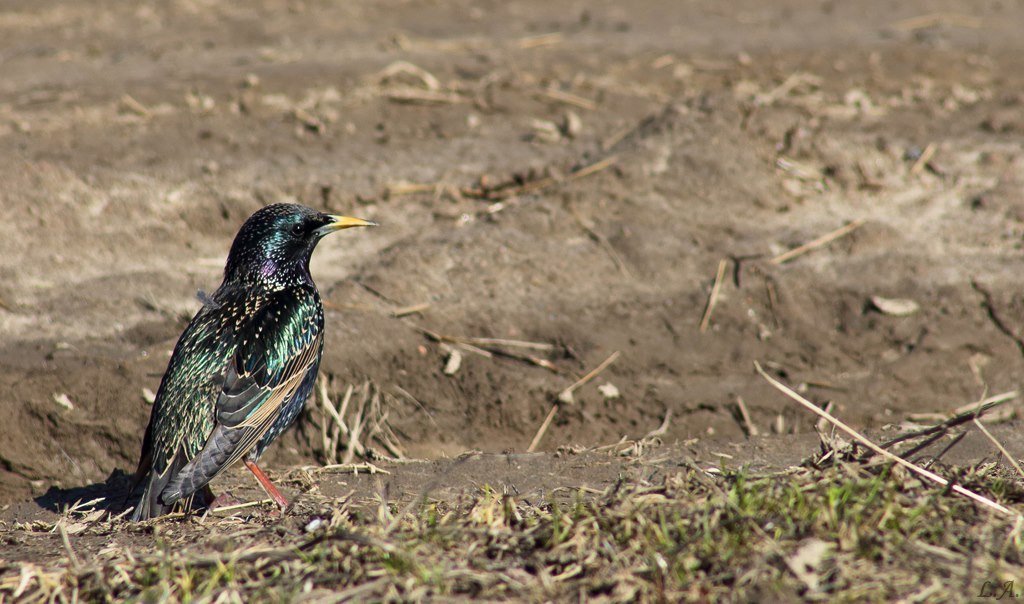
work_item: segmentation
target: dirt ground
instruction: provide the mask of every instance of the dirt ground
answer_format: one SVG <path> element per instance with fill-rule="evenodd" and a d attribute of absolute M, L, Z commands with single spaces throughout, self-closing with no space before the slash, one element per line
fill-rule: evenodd
<path fill-rule="evenodd" d="M 78 2 L 8 1 L 0 13 L 0 207 L 0 416 L 0 502 L 7 522 L 46 517 L 85 494 L 118 485 L 134 468 L 154 392 L 178 334 L 199 305 L 195 291 L 215 289 L 232 236 L 248 214 L 267 202 L 290 201 L 379 221 L 382 228 L 333 236 L 321 244 L 311 266 L 327 307 L 324 371 L 334 401 L 351 386 L 377 389 L 389 437 L 373 444 L 378 453 L 434 462 L 388 465 L 397 489 L 469 450 L 497 459 L 525 453 L 559 392 L 617 352 L 615 361 L 558 409 L 523 478 L 505 477 L 502 462 L 460 465 L 459 486 L 528 479 L 530 489 L 608 485 L 620 470 L 602 457 L 554 457 L 558 447 L 595 447 L 658 432 L 666 446 L 742 451 L 749 462 L 786 467 L 816 450 L 815 419 L 775 392 L 752 368 L 756 360 L 856 427 L 875 429 L 1017 388 L 1024 364 L 1021 246 L 1024 235 L 1024 5 L 1018 2 L 959 2 L 642 0 L 638 2 L 435 1 L 234 3 L 215 0 L 125 3 L 90 0 Z M 320 431 L 326 414 L 317 406 L 267 456 L 278 477 L 330 458 Z M 848 233 L 785 262 L 772 259 L 846 225 Z M 722 261 L 724 268 L 706 330 L 699 329 Z M 1000 433 L 1012 452 L 1024 448 L 1012 421 Z M 762 435 L 752 448 L 738 399 Z M 544 344 L 528 349 L 466 338 L 495 338 Z"/>

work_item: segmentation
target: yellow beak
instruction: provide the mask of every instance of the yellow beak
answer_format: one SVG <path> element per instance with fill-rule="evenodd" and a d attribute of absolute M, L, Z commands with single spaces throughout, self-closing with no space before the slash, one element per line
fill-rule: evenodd
<path fill-rule="evenodd" d="M 337 215 L 328 215 L 332 222 L 321 228 L 324 232 L 330 232 L 355 227 L 367 227 L 378 226 L 378 223 L 357 218 Z"/>

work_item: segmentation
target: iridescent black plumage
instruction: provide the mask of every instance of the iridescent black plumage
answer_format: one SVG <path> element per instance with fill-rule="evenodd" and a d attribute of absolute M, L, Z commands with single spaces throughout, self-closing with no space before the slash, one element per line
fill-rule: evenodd
<path fill-rule="evenodd" d="M 137 477 L 146 487 L 132 517 L 137 521 L 169 512 L 176 502 L 189 499 L 226 468 L 242 458 L 274 499 L 283 500 L 254 463 L 270 443 L 296 419 L 314 385 L 323 345 L 323 308 L 307 264 L 318 241 L 329 232 L 348 227 L 374 224 L 357 219 L 327 215 L 299 205 L 277 204 L 260 209 L 247 220 L 233 242 L 220 288 L 202 301 L 203 305 L 178 341 L 157 394 L 145 437 Z"/>

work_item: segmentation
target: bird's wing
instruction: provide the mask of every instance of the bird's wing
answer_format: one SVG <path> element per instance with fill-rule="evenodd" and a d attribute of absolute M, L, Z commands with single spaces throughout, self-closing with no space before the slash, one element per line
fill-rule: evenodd
<path fill-rule="evenodd" d="M 297 293 L 293 290 L 273 296 L 236 335 L 237 347 L 233 356 L 226 365 L 223 382 L 215 407 L 215 425 L 200 452 L 170 480 L 161 497 L 165 503 L 187 496 L 201 488 L 222 471 L 246 455 L 270 428 L 287 403 L 291 402 L 308 372 L 317 364 L 322 344 L 322 309 L 315 291 L 303 289 Z"/>
<path fill-rule="evenodd" d="M 170 508 L 160 503 L 159 495 L 173 476 L 201 451 L 215 427 L 215 407 L 225 379 L 225 369 L 235 354 L 237 346 L 236 335 L 249 317 L 268 301 L 266 296 L 240 296 L 222 287 L 214 296 L 218 303 L 217 307 L 204 305 L 193 318 L 177 342 L 154 401 L 135 479 L 135 486 L 145 481 L 145 490 L 137 505 L 134 518 L 142 519 L 166 513 Z"/>
<path fill-rule="evenodd" d="M 241 325 L 238 319 L 248 308 L 257 308 L 265 300 L 257 298 L 248 301 L 228 300 L 220 308 L 201 307 L 177 342 L 155 400 L 146 433 L 138 473 L 143 475 L 151 468 L 154 474 L 163 475 L 177 454 L 191 460 L 199 451 L 214 428 L 215 404 L 223 384 L 226 365 L 236 351 L 236 333 Z"/>

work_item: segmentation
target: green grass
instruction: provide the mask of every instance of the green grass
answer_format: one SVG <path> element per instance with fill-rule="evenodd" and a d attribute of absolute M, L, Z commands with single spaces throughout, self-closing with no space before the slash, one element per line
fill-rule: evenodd
<path fill-rule="evenodd" d="M 460 502 L 428 501 L 402 515 L 398 507 L 361 508 L 348 504 L 319 510 L 324 525 L 312 533 L 281 527 L 305 525 L 313 516 L 284 519 L 251 529 L 212 548 L 200 536 L 210 529 L 195 518 L 159 521 L 158 530 L 175 536 L 173 544 L 159 535 L 150 543 L 110 547 L 73 569 L 67 561 L 33 568 L 27 581 L 21 568 L 7 570 L 0 579 L 0 595 L 43 599 L 109 601 L 140 597 L 148 601 L 290 601 L 304 595 L 340 591 L 358 599 L 488 598 L 538 601 L 592 599 L 612 601 L 743 600 L 787 599 L 888 601 L 903 597 L 957 600 L 976 597 L 984 581 L 1024 576 L 1024 539 L 1011 523 L 981 510 L 964 499 L 906 476 L 900 469 L 849 466 L 763 475 L 741 471 L 712 476 L 690 469 L 664 472 L 653 485 L 623 480 L 603 494 L 579 493 L 532 502 L 520 501 L 484 486 L 471 500 Z M 962 482 L 1012 506 L 1022 499 L 1019 480 L 987 468 L 960 471 Z M 794 557 L 809 544 L 819 548 L 809 562 Z M 141 528 L 107 527 L 111 535 Z M 206 519 L 208 525 L 229 521 Z"/>

